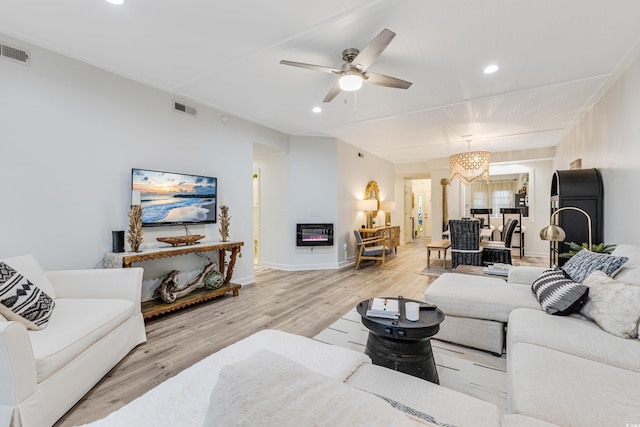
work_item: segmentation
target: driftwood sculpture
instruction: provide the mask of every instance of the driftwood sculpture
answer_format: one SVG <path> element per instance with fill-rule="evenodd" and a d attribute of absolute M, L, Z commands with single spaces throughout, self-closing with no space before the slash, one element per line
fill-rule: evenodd
<path fill-rule="evenodd" d="M 129 213 L 130 223 L 128 235 L 127 240 L 131 248 L 132 252 L 138 252 L 143 239 L 142 221 L 141 219 L 142 213 L 142 209 L 140 205 L 132 205 Z"/>
<path fill-rule="evenodd" d="M 204 279 L 207 274 L 217 268 L 217 264 L 213 262 L 204 267 L 203 271 L 191 281 L 187 283 L 181 288 L 179 288 L 178 277 L 179 272 L 176 270 L 171 271 L 154 292 L 154 298 L 159 298 L 166 303 L 172 303 L 177 299 L 190 293 L 195 290 L 205 286 Z"/>
<path fill-rule="evenodd" d="M 229 232 L 230 220 L 231 218 L 228 213 L 230 207 L 223 205 L 220 208 L 221 212 L 219 215 L 220 223 L 220 227 L 219 231 L 221 236 L 221 240 L 224 242 L 228 242 Z"/>

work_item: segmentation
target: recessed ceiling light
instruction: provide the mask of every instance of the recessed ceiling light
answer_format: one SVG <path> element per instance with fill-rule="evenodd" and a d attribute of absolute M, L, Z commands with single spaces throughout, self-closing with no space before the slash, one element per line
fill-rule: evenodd
<path fill-rule="evenodd" d="M 484 69 L 484 73 L 488 74 L 496 72 L 499 68 L 497 65 L 493 64 L 488 66 Z"/>
<path fill-rule="evenodd" d="M 315 113 L 319 113 L 323 111 L 322 110 L 321 108 L 316 106 L 317 107 L 315 107 L 311 110 Z"/>
<path fill-rule="evenodd" d="M 124 2 L 124 0 L 105 0 L 109 3 L 116 5 L 122 5 Z"/>

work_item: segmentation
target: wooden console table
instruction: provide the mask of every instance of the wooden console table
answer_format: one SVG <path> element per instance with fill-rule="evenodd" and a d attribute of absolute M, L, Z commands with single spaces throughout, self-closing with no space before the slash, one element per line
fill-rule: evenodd
<path fill-rule="evenodd" d="M 221 295 L 228 292 L 233 292 L 233 297 L 237 296 L 242 285 L 230 283 L 237 256 L 240 252 L 243 242 L 222 242 L 209 244 L 204 242 L 203 243 L 177 247 L 168 247 L 156 248 L 139 252 L 114 253 L 112 252 L 105 254 L 105 268 L 130 268 L 133 263 L 185 255 L 190 253 L 218 251 L 218 268 L 224 279 L 223 284 L 220 288 L 214 289 L 200 288 L 183 297 L 179 298 L 172 303 L 165 303 L 159 300 L 153 300 L 142 302 L 142 308 L 143 318 L 148 318 L 186 307 Z M 230 259 L 225 273 L 225 259 L 227 250 L 230 252 Z"/>
<path fill-rule="evenodd" d="M 369 237 L 378 236 L 386 239 L 384 243 L 389 249 L 393 249 L 396 254 L 397 252 L 397 246 L 399 246 L 400 238 L 400 226 L 383 226 L 385 227 L 367 228 L 361 228 L 360 232 L 363 237 Z"/>

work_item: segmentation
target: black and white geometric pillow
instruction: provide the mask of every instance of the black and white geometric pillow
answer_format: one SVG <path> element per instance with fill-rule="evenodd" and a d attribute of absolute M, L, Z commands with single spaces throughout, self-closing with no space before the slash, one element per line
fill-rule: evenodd
<path fill-rule="evenodd" d="M 24 324 L 30 330 L 39 330 L 45 328 L 55 305 L 54 300 L 48 295 L 32 283 L 21 274 L 7 264 L 0 262 L 0 313 L 9 320 L 18 321 Z"/>
<path fill-rule="evenodd" d="M 591 272 L 598 270 L 605 272 L 608 276 L 612 276 L 617 271 L 628 261 L 628 257 L 622 257 L 599 253 L 590 252 L 586 249 L 582 249 L 567 261 L 562 268 L 569 276 L 573 281 L 581 283 Z"/>
<path fill-rule="evenodd" d="M 532 291 L 540 304 L 542 309 L 549 314 L 556 315 L 569 315 L 580 310 L 587 300 L 589 291 L 589 287 L 575 282 L 567 277 L 562 269 L 556 268 L 543 272 L 532 284 Z"/>

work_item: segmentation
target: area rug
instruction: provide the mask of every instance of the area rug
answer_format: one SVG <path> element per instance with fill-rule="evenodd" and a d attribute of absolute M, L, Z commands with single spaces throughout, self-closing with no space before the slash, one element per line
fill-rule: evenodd
<path fill-rule="evenodd" d="M 431 342 L 439 378 L 440 385 L 497 405 L 503 413 L 507 413 L 507 402 L 506 355 L 499 357 L 480 351 L 432 339 Z M 318 341 L 359 351 L 364 352 L 368 336 L 368 329 L 362 324 L 360 316 L 354 308 L 313 338 Z"/>
<path fill-rule="evenodd" d="M 446 272 L 452 272 L 451 266 L 452 266 L 450 259 L 446 259 L 444 266 L 442 260 L 432 260 L 430 267 L 426 267 L 419 271 L 417 271 L 418 274 L 430 276 L 439 276 Z"/>

